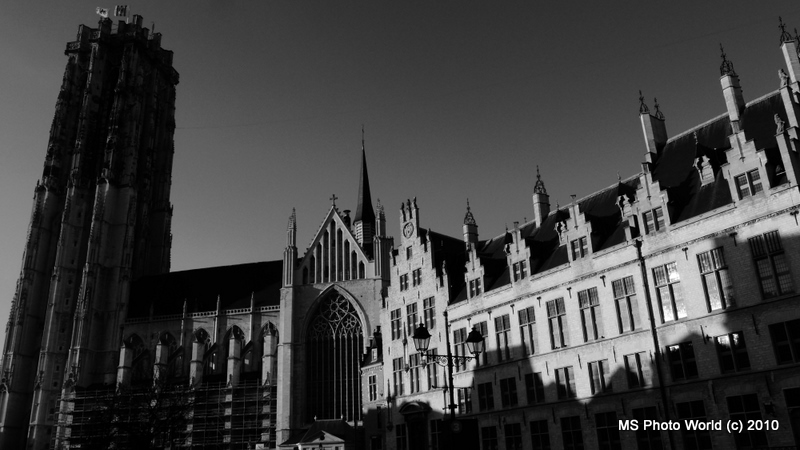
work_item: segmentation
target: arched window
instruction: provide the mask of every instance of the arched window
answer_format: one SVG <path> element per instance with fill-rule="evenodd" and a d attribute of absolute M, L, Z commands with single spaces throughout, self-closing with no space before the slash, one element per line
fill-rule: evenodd
<path fill-rule="evenodd" d="M 351 270 L 348 256 L 350 253 L 350 242 L 348 239 L 344 244 L 344 280 L 350 280 L 350 274 Z"/>
<path fill-rule="evenodd" d="M 350 262 L 352 273 L 353 271 L 352 276 L 353 279 L 357 278 L 357 256 L 355 251 L 352 251 L 350 261 L 351 259 L 351 264 Z"/>
<path fill-rule="evenodd" d="M 147 349 L 143 340 L 137 334 L 133 334 L 125 340 L 126 347 L 132 350 L 131 378 L 133 383 L 143 383 L 152 381 L 152 367 L 151 352 Z"/>
<path fill-rule="evenodd" d="M 306 336 L 308 353 L 307 378 L 309 393 L 307 397 L 307 415 L 309 420 L 314 417 L 318 419 L 337 419 L 343 416 L 347 421 L 360 420 L 360 359 L 363 346 L 362 324 L 352 304 L 337 292 L 333 291 L 320 301 L 312 317 Z"/>
<path fill-rule="evenodd" d="M 308 284 L 309 280 L 309 274 L 308 267 L 303 267 L 302 274 L 302 283 L 304 284 Z"/>
<path fill-rule="evenodd" d="M 167 347 L 167 376 L 173 378 L 181 376 L 183 372 L 183 364 L 182 351 L 179 351 L 178 342 L 174 336 L 166 330 L 159 335 L 159 343 Z"/>
<path fill-rule="evenodd" d="M 316 282 L 316 269 L 315 271 L 316 265 L 316 258 L 312 255 L 309 260 L 309 265 L 310 271 L 309 276 L 309 280 L 312 284 Z"/>
<path fill-rule="evenodd" d="M 365 266 L 363 262 L 359 262 L 358 269 L 359 275 L 359 279 L 364 279 L 365 277 Z"/>

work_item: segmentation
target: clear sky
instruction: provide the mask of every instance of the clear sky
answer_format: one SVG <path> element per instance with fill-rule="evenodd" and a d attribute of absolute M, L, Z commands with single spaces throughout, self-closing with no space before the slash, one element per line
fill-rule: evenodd
<path fill-rule="evenodd" d="M 651 108 L 657 96 L 671 137 L 726 111 L 719 84 L 720 42 L 741 79 L 745 100 L 752 100 L 779 88 L 778 69 L 784 66 L 779 47 L 778 15 L 790 28 L 800 27 L 800 5 L 795 1 L 529 2 L 451 1 L 159 1 L 129 3 L 130 9 L 163 34 L 162 45 L 174 52 L 174 66 L 179 71 L 172 198 L 174 204 L 172 270 L 281 259 L 290 210 L 297 208 L 299 251 L 304 252 L 336 194 L 340 209 L 356 209 L 362 124 L 365 128 L 372 196 L 386 206 L 389 235 L 399 236 L 398 209 L 401 200 L 417 196 L 422 226 L 459 237 L 468 197 L 483 239 L 503 233 L 505 226 L 532 217 L 531 196 L 538 164 L 553 205 L 569 203 L 571 194 L 583 197 L 638 172 L 645 150 L 638 114 L 640 88 Z M 65 45 L 75 39 L 79 23 L 97 27 L 96 6 L 115 6 L 82 0 L 65 2 L 4 2 L 0 16 L 0 218 L 0 320 L 6 321 L 20 267 L 34 188 L 41 173 L 54 108 L 66 60 Z"/>

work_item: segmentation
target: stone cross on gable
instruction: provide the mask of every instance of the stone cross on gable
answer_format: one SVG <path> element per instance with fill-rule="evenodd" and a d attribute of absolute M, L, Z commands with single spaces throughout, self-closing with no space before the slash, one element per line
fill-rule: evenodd
<path fill-rule="evenodd" d="M 338 198 L 334 193 L 331 198 L 330 196 L 330 200 L 332 201 L 332 206 L 336 206 L 335 202 Z"/>

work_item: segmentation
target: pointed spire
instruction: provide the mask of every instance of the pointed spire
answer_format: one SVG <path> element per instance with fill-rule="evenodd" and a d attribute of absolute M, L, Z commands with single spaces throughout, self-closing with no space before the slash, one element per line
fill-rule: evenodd
<path fill-rule="evenodd" d="M 362 160 L 359 184 L 359 191 L 356 211 L 353 220 L 354 224 L 360 221 L 371 223 L 375 222 L 375 215 L 371 200 L 370 188 L 369 183 L 364 142 L 364 130 L 362 124 Z"/>
<path fill-rule="evenodd" d="M 287 229 L 292 230 L 296 230 L 296 211 L 294 207 L 293 206 L 292 212 L 290 216 L 288 221 L 288 225 Z"/>
<path fill-rule="evenodd" d="M 733 67 L 733 63 L 726 58 L 726 54 L 723 47 L 720 42 L 720 48 L 722 61 L 720 69 L 721 76 L 729 75 L 736 76 L 736 74 Z"/>
<path fill-rule="evenodd" d="M 534 193 L 537 194 L 547 194 L 546 189 L 543 182 L 542 182 L 539 170 L 539 166 L 537 164 L 537 180 L 534 187 Z"/>
<path fill-rule="evenodd" d="M 464 220 L 464 225 L 476 225 L 476 222 L 474 217 L 472 213 L 471 214 L 471 209 L 469 204 L 469 200 L 467 199 L 467 209 Z"/>

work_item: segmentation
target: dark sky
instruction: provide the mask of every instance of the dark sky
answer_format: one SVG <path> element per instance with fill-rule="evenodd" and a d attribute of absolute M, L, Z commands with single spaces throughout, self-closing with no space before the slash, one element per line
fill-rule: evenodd
<path fill-rule="evenodd" d="M 585 196 L 638 172 L 645 149 L 638 114 L 638 92 L 641 88 L 651 109 L 657 96 L 671 137 L 726 112 L 719 84 L 720 42 L 739 75 L 747 102 L 779 88 L 778 69 L 785 66 L 779 47 L 778 15 L 792 28 L 800 26 L 800 5 L 795 1 L 749 2 L 661 2 L 291 1 L 159 1 L 131 3 L 130 8 L 163 35 L 162 46 L 175 52 L 174 63 L 182 78 L 178 86 L 172 200 L 174 205 L 172 269 L 178 270 L 283 258 L 287 220 L 294 206 L 297 210 L 299 251 L 304 252 L 336 194 L 340 209 L 355 209 L 363 123 L 373 197 L 386 206 L 389 235 L 399 236 L 398 209 L 401 200 L 417 196 L 422 226 L 459 237 L 468 197 L 483 239 L 502 233 L 505 226 L 532 217 L 531 196 L 538 164 L 553 205 L 570 203 L 570 195 Z M 56 99 L 66 61 L 65 44 L 75 39 L 79 23 L 96 26 L 98 19 L 95 1 L 48 2 L 6 2 L 0 15 L 0 159 L 0 320 L 6 319 L 20 266 L 35 184 L 40 174 Z"/>

